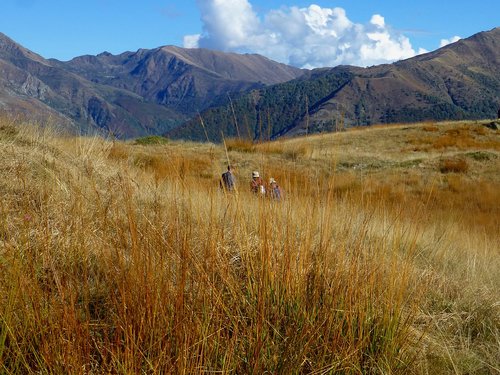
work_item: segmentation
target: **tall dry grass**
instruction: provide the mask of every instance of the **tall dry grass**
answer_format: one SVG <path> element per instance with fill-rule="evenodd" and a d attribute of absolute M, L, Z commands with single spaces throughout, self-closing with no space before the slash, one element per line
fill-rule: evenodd
<path fill-rule="evenodd" d="M 335 172 L 336 157 L 329 158 L 331 165 L 320 170 L 314 163 L 314 146 L 303 145 L 299 155 L 290 159 L 285 145 L 282 152 L 234 151 L 229 154 L 239 170 L 239 193 L 226 196 L 217 189 L 217 178 L 226 161 L 224 149 L 184 143 L 161 146 L 136 146 L 94 138 L 66 138 L 34 131 L 2 118 L 0 125 L 1 170 L 0 250 L 0 371 L 15 373 L 327 373 L 492 373 L 498 368 L 494 345 L 498 344 L 498 306 L 494 289 L 499 283 L 495 272 L 498 243 L 486 233 L 482 236 L 459 232 L 456 215 L 445 219 L 446 212 L 433 209 L 434 189 L 423 203 L 411 197 L 411 186 L 388 189 L 366 176 Z M 288 195 L 279 203 L 252 196 L 246 189 L 243 176 L 255 168 L 278 179 Z M 463 278 L 472 285 L 463 291 Z"/>

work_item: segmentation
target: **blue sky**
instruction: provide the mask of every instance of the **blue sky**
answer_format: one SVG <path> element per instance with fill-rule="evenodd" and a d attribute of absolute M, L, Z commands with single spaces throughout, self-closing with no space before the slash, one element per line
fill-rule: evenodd
<path fill-rule="evenodd" d="M 334 1 L 274 0 L 85 0 L 3 0 L 0 12 L 0 31 L 24 46 L 45 57 L 68 60 L 76 56 L 106 51 L 116 54 L 126 51 L 169 45 L 212 48 L 226 51 L 259 53 L 285 63 L 306 67 L 331 66 L 339 64 L 350 64 L 364 66 L 393 61 L 436 49 L 447 42 L 500 26 L 500 0 L 468 1 L 461 0 L 449 1 L 384 1 L 338 0 Z"/>

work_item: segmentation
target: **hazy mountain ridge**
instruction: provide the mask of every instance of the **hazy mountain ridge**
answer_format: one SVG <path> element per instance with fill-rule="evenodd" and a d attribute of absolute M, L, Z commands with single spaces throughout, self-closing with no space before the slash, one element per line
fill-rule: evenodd
<path fill-rule="evenodd" d="M 199 49 L 187 50 L 176 47 L 162 47 L 150 50 L 141 49 L 136 52 L 126 52 L 116 56 L 106 52 L 93 56 L 83 56 L 64 62 L 53 59 L 48 60 L 26 49 L 0 33 L 0 108 L 17 111 L 50 115 L 79 127 L 84 133 L 99 130 L 116 134 L 123 137 L 132 137 L 148 134 L 158 134 L 174 127 L 210 106 L 223 103 L 229 94 L 234 95 L 240 92 L 295 78 L 302 74 L 302 70 L 274 62 L 262 56 L 229 54 Z"/>
<path fill-rule="evenodd" d="M 248 123 L 249 136 L 254 139 L 302 134 L 309 132 L 330 131 L 339 126 L 360 126 L 378 123 L 410 122 L 428 120 L 495 118 L 500 102 L 500 27 L 459 41 L 433 52 L 395 63 L 363 68 L 347 66 L 312 71 L 295 80 L 259 90 L 248 95 L 233 104 L 238 124 Z M 220 140 L 220 127 L 228 137 L 236 134 L 232 111 L 227 108 L 210 109 L 203 113 L 205 125 L 214 140 Z M 169 132 L 167 136 L 182 138 L 204 139 L 205 135 L 199 131 L 198 119 L 194 119 Z"/>

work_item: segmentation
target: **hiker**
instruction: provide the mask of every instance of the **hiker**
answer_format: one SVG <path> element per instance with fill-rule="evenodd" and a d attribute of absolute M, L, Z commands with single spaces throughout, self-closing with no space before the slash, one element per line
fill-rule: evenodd
<path fill-rule="evenodd" d="M 233 166 L 229 165 L 228 164 L 227 171 L 228 172 L 223 173 L 221 177 L 220 184 L 220 188 L 226 192 L 234 192 L 236 188 L 236 179 L 234 174 L 234 170 Z"/>
<path fill-rule="evenodd" d="M 281 187 L 280 187 L 275 179 L 271 177 L 269 181 L 269 195 L 272 200 L 279 201 L 282 199 L 283 195 Z"/>
<path fill-rule="evenodd" d="M 252 193 L 257 194 L 261 194 L 263 197 L 266 193 L 266 190 L 264 184 L 264 183 L 258 171 L 253 171 L 252 174 L 252 179 L 250 185 Z"/>

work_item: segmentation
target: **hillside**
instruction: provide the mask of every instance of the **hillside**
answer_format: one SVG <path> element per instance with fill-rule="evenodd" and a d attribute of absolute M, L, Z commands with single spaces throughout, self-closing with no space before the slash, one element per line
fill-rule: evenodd
<path fill-rule="evenodd" d="M 431 120 L 495 118 L 500 104 L 500 27 L 459 41 L 436 51 L 392 64 L 363 68 L 346 66 L 312 71 L 293 81 L 254 91 L 234 102 L 232 108 L 228 105 L 208 110 L 201 115 L 211 140 L 217 141 L 221 140 L 221 130 L 229 137 L 237 136 L 237 125 L 244 130 L 238 130 L 245 137 L 256 140 L 334 130 L 348 126 L 360 126 L 384 123 L 395 123 Z M 200 126 L 199 119 L 195 118 L 166 134 L 170 137 L 205 140 L 205 135 Z M 233 114 L 233 108 L 236 114 L 236 126 Z"/>
<path fill-rule="evenodd" d="M 274 62 L 262 56 L 229 54 L 201 49 L 188 50 L 176 47 L 162 47 L 151 50 L 142 49 L 135 52 L 127 52 L 116 56 L 106 53 L 95 56 L 82 56 L 65 63 L 52 59 L 48 60 L 26 49 L 0 33 L 0 109 L 27 113 L 31 116 L 54 117 L 70 128 L 86 133 L 98 131 L 126 138 L 149 134 L 159 134 L 176 126 L 212 105 L 228 100 L 228 95 L 236 95 L 240 92 L 293 79 L 301 75 L 302 70 Z"/>
<path fill-rule="evenodd" d="M 14 117 L 0 117 L 0 373 L 183 373 L 294 374 L 298 373 L 385 374 L 447 374 L 494 375 L 500 367 L 498 352 L 500 317 L 499 295 L 500 151 L 499 131 L 486 128 L 482 122 L 445 122 L 364 128 L 256 144 L 250 141 L 228 140 L 226 146 L 145 138 L 132 143 L 93 137 L 63 137 L 46 126 L 35 127 Z M 284 189 L 284 199 L 279 202 L 250 194 L 248 182 L 252 171 L 257 169 L 268 180 L 272 175 Z M 219 177 L 228 162 L 236 166 L 237 192 L 228 196 L 219 190 Z"/>

